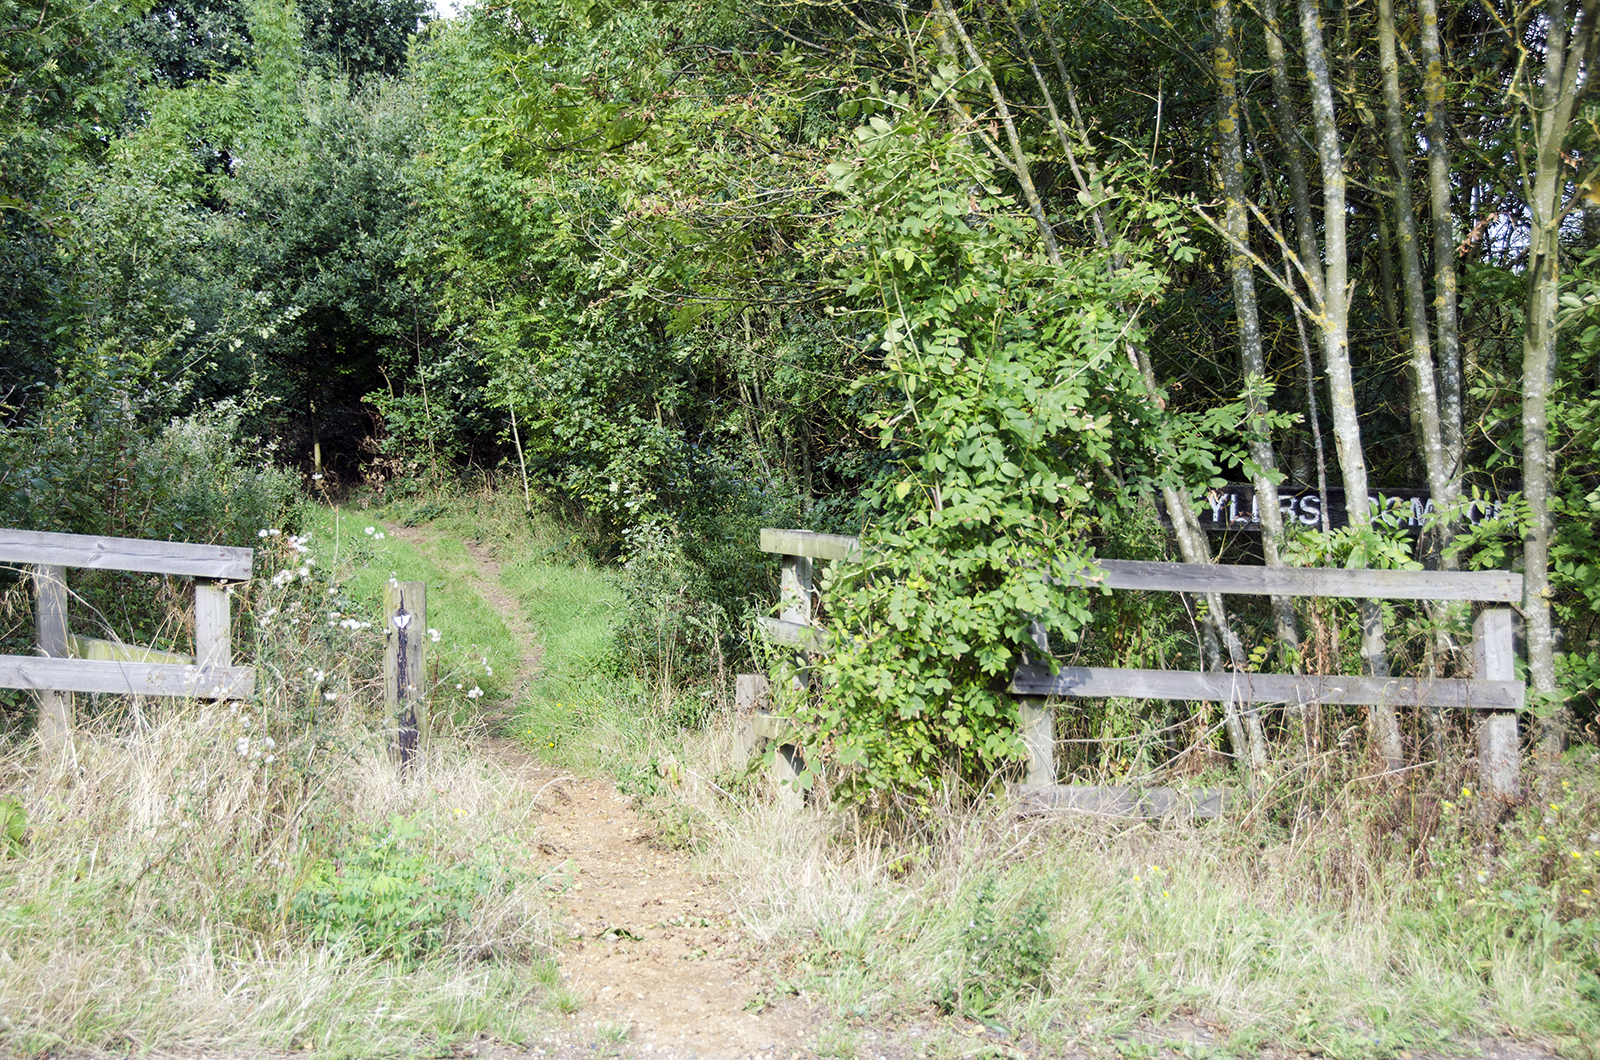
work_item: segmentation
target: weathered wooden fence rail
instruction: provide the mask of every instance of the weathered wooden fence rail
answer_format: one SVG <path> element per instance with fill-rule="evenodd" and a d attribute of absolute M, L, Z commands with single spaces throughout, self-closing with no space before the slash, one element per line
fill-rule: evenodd
<path fill-rule="evenodd" d="M 68 738 L 73 726 L 73 692 L 220 699 L 248 697 L 254 688 L 255 668 L 233 666 L 228 584 L 250 581 L 254 551 L 249 548 L 0 529 L 0 563 L 32 566 L 39 656 L 0 655 L 0 687 L 30 689 L 40 695 L 39 733 L 46 745 L 58 745 Z M 195 578 L 194 656 L 189 656 L 71 634 L 68 625 L 66 569 L 70 567 L 190 576 Z"/>
<path fill-rule="evenodd" d="M 1525 686 L 1515 679 L 1510 607 L 1485 607 L 1474 620 L 1474 679 L 1440 679 L 1149 670 L 1096 667 L 1062 667 L 1053 675 L 1045 664 L 1027 663 L 1016 669 L 1009 689 L 1019 698 L 1019 717 L 1029 755 L 1023 792 L 1040 802 L 1108 812 L 1156 811 L 1183 798 L 1162 788 L 1142 793 L 1124 789 L 1078 789 L 1055 785 L 1054 723 L 1047 699 L 1108 697 L 1255 704 L 1273 703 L 1412 706 L 1482 712 L 1477 734 L 1481 783 L 1486 792 L 1509 800 L 1518 794 L 1520 761 L 1516 713 L 1525 705 Z M 1104 589 L 1344 598 L 1470 601 L 1502 605 L 1522 600 L 1522 577 L 1512 572 L 1443 572 L 1254 567 L 1134 561 L 1099 560 L 1081 576 L 1081 585 Z M 827 651 L 825 632 L 812 624 L 813 563 L 847 558 L 860 550 L 857 538 L 764 528 L 760 548 L 783 557 L 780 617 L 760 619 L 763 633 L 771 641 L 814 654 Z M 779 779 L 793 772 L 780 767 L 797 756 L 792 734 L 773 720 L 754 720 L 753 735 L 780 742 Z M 1214 793 L 1198 793 L 1190 802 L 1195 813 L 1214 813 L 1221 803 Z"/>

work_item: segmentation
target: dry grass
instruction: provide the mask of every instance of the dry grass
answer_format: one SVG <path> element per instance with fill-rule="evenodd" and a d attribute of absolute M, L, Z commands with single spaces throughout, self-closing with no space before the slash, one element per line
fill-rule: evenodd
<path fill-rule="evenodd" d="M 0 762 L 7 788 L 20 794 L 31 816 L 26 854 L 0 863 L 0 1038 L 23 1054 L 65 1046 L 134 1049 L 189 1047 L 388 1052 L 489 1028 L 518 1037 L 517 1003 L 551 982 L 548 894 L 538 864 L 509 865 L 519 883 L 482 901 L 469 919 L 451 925 L 446 946 L 418 962 L 384 960 L 353 943 L 314 944 L 289 904 L 313 862 L 349 836 L 375 829 L 395 813 L 425 822 L 419 849 L 446 864 L 511 837 L 510 849 L 530 850 L 532 794 L 487 761 L 441 740 L 415 775 L 401 782 L 376 740 L 321 753 L 326 760 L 301 773 L 293 756 L 308 749 L 292 741 L 271 767 L 237 753 L 240 712 L 197 703 L 135 731 L 104 723 L 80 734 L 73 753 L 48 763 L 30 749 L 12 748 Z"/>
<path fill-rule="evenodd" d="M 758 776 L 739 789 L 727 736 L 710 732 L 675 748 L 680 782 L 650 799 L 661 813 L 690 813 L 703 865 L 738 898 L 749 934 L 788 954 L 784 979 L 845 1015 L 961 1010 L 1031 1032 L 1046 1043 L 1092 1042 L 1140 1023 L 1182 1016 L 1226 1028 L 1229 1048 L 1242 1052 L 1270 1042 L 1342 1057 L 1386 1057 L 1404 1049 L 1508 1034 L 1580 1057 L 1594 1056 L 1600 1033 L 1600 1005 L 1580 991 L 1588 956 L 1546 934 L 1519 932 L 1519 914 L 1495 907 L 1492 888 L 1465 887 L 1438 868 L 1418 873 L 1414 859 L 1396 856 L 1375 794 L 1294 826 L 1232 821 L 1193 824 L 1016 818 L 1002 804 L 928 814 L 925 828 L 889 835 L 850 812 L 783 814 Z M 992 980 L 975 1002 L 969 995 L 975 970 Z M 1029 943 L 1036 926 L 1044 944 Z"/>

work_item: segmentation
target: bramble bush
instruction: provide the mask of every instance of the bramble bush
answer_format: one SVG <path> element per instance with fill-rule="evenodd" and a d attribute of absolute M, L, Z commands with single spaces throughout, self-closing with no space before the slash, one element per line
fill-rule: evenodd
<path fill-rule="evenodd" d="M 796 714 L 814 732 L 804 784 L 824 757 L 843 770 L 833 792 L 849 799 L 888 788 L 930 796 L 945 775 L 978 785 L 1023 754 L 1008 680 L 1021 655 L 1034 648 L 1030 621 L 1069 644 L 1089 618 L 1086 592 L 1061 586 L 1084 566 L 1084 536 L 1097 517 L 1133 507 L 1107 466 L 1142 467 L 1138 443 L 1154 412 L 1122 345 L 1137 338 L 1133 309 L 1161 288 L 1161 274 L 1139 262 L 1115 272 L 1095 253 L 1054 265 L 1032 249 L 1032 223 L 995 189 L 988 164 L 933 111 L 918 112 L 898 96 L 888 117 L 874 116 L 858 131 L 859 157 L 828 168 L 849 204 L 845 228 L 859 254 L 845 265 L 850 293 L 881 318 L 882 372 L 865 383 L 883 394 L 875 425 L 892 464 L 864 497 L 864 509 L 879 515 L 863 532 L 861 559 L 832 567 L 822 581 L 833 651 L 819 667 L 818 691 Z"/>
<path fill-rule="evenodd" d="M 352 938 L 363 950 L 384 956 L 414 958 L 439 949 L 450 940 L 453 928 L 467 925 L 481 901 L 493 893 L 507 891 L 516 881 L 491 851 L 481 850 L 471 861 L 446 863 L 418 845 L 424 831 L 416 818 L 395 815 L 384 830 L 359 837 L 334 854 L 316 861 L 290 903 L 295 916 L 321 941 Z"/>

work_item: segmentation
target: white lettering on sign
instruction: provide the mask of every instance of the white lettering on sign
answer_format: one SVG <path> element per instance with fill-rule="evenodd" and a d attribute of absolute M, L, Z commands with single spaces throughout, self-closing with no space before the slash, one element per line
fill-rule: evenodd
<path fill-rule="evenodd" d="M 1203 529 L 1215 532 L 1231 530 L 1256 531 L 1260 530 L 1260 506 L 1254 489 L 1247 485 L 1230 485 L 1208 489 L 1196 514 Z M 1369 492 L 1368 505 L 1373 519 L 1391 527 L 1419 531 L 1439 512 L 1427 490 L 1396 490 Z M 1324 513 L 1323 499 L 1317 491 L 1304 489 L 1282 489 L 1277 496 L 1284 523 L 1293 521 L 1310 528 L 1320 527 Z M 1501 501 L 1464 499 L 1460 510 L 1464 519 L 1472 524 L 1499 517 L 1504 509 Z M 1329 489 L 1327 493 L 1326 513 L 1330 526 L 1336 529 L 1349 524 L 1343 489 Z M 1163 507 L 1161 514 L 1164 523 L 1170 524 Z"/>

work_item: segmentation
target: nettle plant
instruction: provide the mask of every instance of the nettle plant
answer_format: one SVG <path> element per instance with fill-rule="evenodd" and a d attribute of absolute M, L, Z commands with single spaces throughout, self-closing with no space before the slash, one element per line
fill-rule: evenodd
<path fill-rule="evenodd" d="M 894 459 L 867 495 L 862 560 L 833 568 L 823 583 L 834 652 L 819 667 L 817 691 L 796 713 L 816 733 L 806 761 L 840 766 L 833 793 L 850 799 L 884 788 L 931 795 L 944 777 L 979 785 L 1022 754 L 1014 701 L 1006 690 L 1014 667 L 1033 646 L 1034 619 L 1059 641 L 1072 642 L 1089 618 L 1087 592 L 1061 586 L 1086 563 L 1086 535 L 1101 517 L 1132 506 L 1119 473 L 1146 463 L 1139 441 L 1156 423 L 1126 346 L 1137 340 L 1136 308 L 1159 292 L 1163 278 L 1126 245 L 1053 263 L 1036 251 L 1033 223 L 996 189 L 988 163 L 938 115 L 891 97 L 888 116 L 875 116 L 857 133 L 859 155 L 829 168 L 849 207 L 841 227 L 849 294 L 880 323 L 881 370 L 860 384 L 878 392 L 880 444 Z"/>

